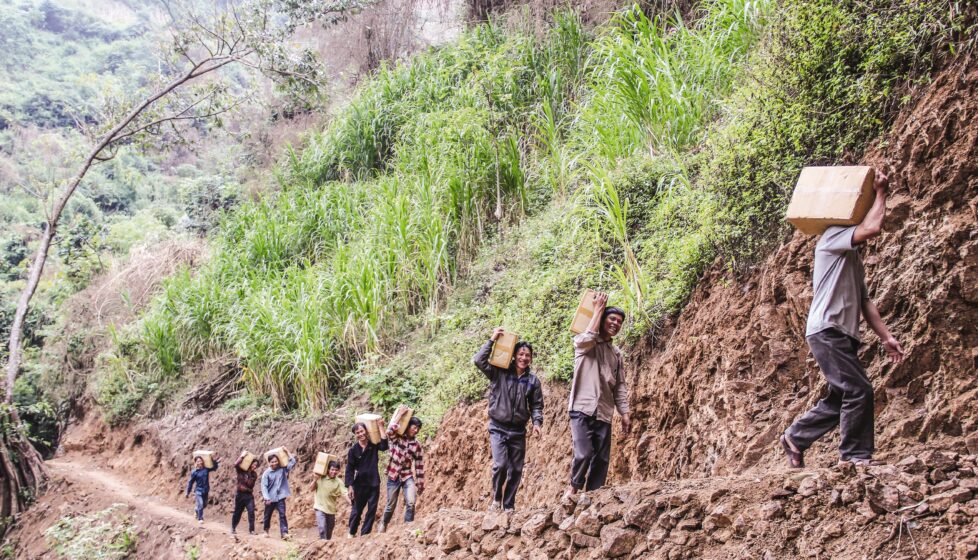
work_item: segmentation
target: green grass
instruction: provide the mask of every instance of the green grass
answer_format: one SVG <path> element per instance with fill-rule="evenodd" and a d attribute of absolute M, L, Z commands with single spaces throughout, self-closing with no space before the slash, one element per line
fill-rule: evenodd
<path fill-rule="evenodd" d="M 136 551 L 137 535 L 132 520 L 125 512 L 126 506 L 122 504 L 115 504 L 104 510 L 88 515 L 83 514 L 65 516 L 45 531 L 44 535 L 52 550 L 58 557 L 68 560 L 118 560 L 133 557 Z"/>
<path fill-rule="evenodd" d="M 250 391 L 283 409 L 322 410 L 352 391 L 364 391 L 384 413 L 401 401 L 417 405 L 429 431 L 453 404 L 480 396 L 486 384 L 470 364 L 471 356 L 494 326 L 504 325 L 536 345 L 535 364 L 545 377 L 564 381 L 573 373 L 568 322 L 583 287 L 606 289 L 628 312 L 625 341 L 647 332 L 681 307 L 705 269 L 719 258 L 731 265 L 758 259 L 786 233 L 781 217 L 793 179 L 803 164 L 851 162 L 893 119 L 904 83 L 924 78 L 953 36 L 947 1 L 906 4 L 804 1 L 784 5 L 738 0 L 704 1 L 691 19 L 627 10 L 591 35 L 572 17 L 559 15 L 541 35 L 518 27 L 480 26 L 464 34 L 457 43 L 377 73 L 330 126 L 286 161 L 280 192 L 239 208 L 225 220 L 212 260 L 199 271 L 176 275 L 143 319 L 120 335 L 115 374 L 106 374 L 106 403 L 139 402 L 139 387 L 177 383 L 203 358 L 221 353 L 241 362 Z"/>

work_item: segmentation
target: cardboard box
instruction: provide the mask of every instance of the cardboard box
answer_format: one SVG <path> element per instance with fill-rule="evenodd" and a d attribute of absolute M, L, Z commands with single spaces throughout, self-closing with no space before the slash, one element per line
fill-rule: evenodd
<path fill-rule="evenodd" d="M 213 458 L 214 452 L 207 450 L 198 450 L 193 452 L 193 456 L 194 460 L 198 457 L 202 458 L 204 463 L 204 467 L 208 469 L 214 469 L 214 462 Z"/>
<path fill-rule="evenodd" d="M 255 455 L 247 451 L 245 451 L 239 466 L 241 470 L 248 471 L 252 464 L 256 459 Z"/>
<path fill-rule="evenodd" d="M 326 475 L 329 463 L 332 461 L 339 461 L 339 456 L 323 452 L 318 452 L 316 462 L 314 468 L 314 474 L 315 474 L 321 477 Z"/>
<path fill-rule="evenodd" d="M 496 340 L 493 346 L 489 361 L 490 364 L 500 368 L 507 369 L 510 367 L 513 357 L 515 346 L 518 340 L 518 336 L 514 333 L 504 331 L 502 335 Z"/>
<path fill-rule="evenodd" d="M 394 414 L 391 421 L 391 425 L 396 427 L 396 433 L 399 435 L 404 435 L 407 429 L 409 422 L 413 415 L 414 410 L 404 405 L 399 405 Z"/>
<path fill-rule="evenodd" d="M 273 456 L 277 456 L 279 460 L 280 467 L 286 467 L 291 456 L 284 447 L 279 447 L 268 451 L 265 454 L 266 460 Z"/>
<path fill-rule="evenodd" d="M 355 421 L 359 423 L 363 423 L 366 427 L 368 438 L 370 442 L 376 445 L 380 443 L 382 426 L 380 424 L 381 416 L 375 414 L 365 413 L 357 416 Z"/>
<path fill-rule="evenodd" d="M 583 293 L 578 307 L 574 315 L 570 329 L 573 334 L 580 334 L 586 331 L 589 324 L 594 314 L 594 308 L 593 299 L 595 291 L 587 288 Z"/>
<path fill-rule="evenodd" d="M 850 226 L 859 224 L 868 212 L 875 198 L 874 186 L 875 170 L 870 166 L 835 166 L 833 167 L 805 167 L 800 175 L 786 213 L 786 220 L 803 233 L 811 235 L 821 235 L 827 227 L 834 225 Z"/>

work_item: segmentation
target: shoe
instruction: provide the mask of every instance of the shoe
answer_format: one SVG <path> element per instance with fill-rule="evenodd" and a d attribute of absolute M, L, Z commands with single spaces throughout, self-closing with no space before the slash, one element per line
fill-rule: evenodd
<path fill-rule="evenodd" d="M 854 459 L 846 459 L 840 460 L 838 464 L 841 466 L 847 464 L 852 464 L 853 466 L 860 467 L 878 466 L 884 464 L 881 462 L 876 460 L 863 458 L 858 458 Z"/>
<path fill-rule="evenodd" d="M 249 530 L 249 535 L 255 536 L 256 535 L 258 534 L 255 531 L 251 530 Z"/>
<path fill-rule="evenodd" d="M 488 510 L 490 512 L 497 512 L 501 510 L 502 510 L 502 502 L 493 500 Z"/>
<path fill-rule="evenodd" d="M 780 441 L 781 445 L 788 459 L 790 468 L 797 469 L 804 468 L 804 456 L 803 452 L 798 450 L 794 443 L 790 440 L 786 434 L 781 434 Z"/>
<path fill-rule="evenodd" d="M 284 541 L 290 541 L 291 539 L 291 537 L 289 533 L 285 533 L 281 535 L 281 539 Z"/>
<path fill-rule="evenodd" d="M 200 519 L 198 521 L 198 525 L 201 526 L 204 524 L 204 520 Z"/>
<path fill-rule="evenodd" d="M 269 538 L 270 536 L 268 531 L 264 531 L 262 536 L 264 537 L 262 538 Z"/>
<path fill-rule="evenodd" d="M 515 509 L 513 508 L 504 508 L 503 511 L 504 514 L 508 515 L 512 515 L 515 513 Z"/>
<path fill-rule="evenodd" d="M 384 534 L 386 530 L 386 526 L 384 522 L 380 522 L 377 526 L 377 533 L 380 534 Z"/>
<path fill-rule="evenodd" d="M 353 534 L 349 534 L 349 532 L 346 536 L 347 539 L 352 539 L 356 536 Z"/>

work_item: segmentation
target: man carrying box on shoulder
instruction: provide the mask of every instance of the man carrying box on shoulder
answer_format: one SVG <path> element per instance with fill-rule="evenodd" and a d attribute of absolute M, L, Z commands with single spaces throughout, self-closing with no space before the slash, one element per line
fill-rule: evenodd
<path fill-rule="evenodd" d="M 512 511 L 515 507 L 516 494 L 521 482 L 525 458 L 527 422 L 531 422 L 533 434 L 539 438 L 543 422 L 543 395 L 539 379 L 530 371 L 533 355 L 532 345 L 524 340 L 514 346 L 513 358 L 508 368 L 502 368 L 490 363 L 494 343 L 505 333 L 502 327 L 498 327 L 473 358 L 473 363 L 489 380 L 489 428 L 491 454 L 493 459 L 492 476 L 492 498 L 491 511 Z"/>
<path fill-rule="evenodd" d="M 858 359 L 860 314 L 864 315 L 871 328 L 876 332 L 892 362 L 899 363 L 903 358 L 903 349 L 884 324 L 875 305 L 869 297 L 864 277 L 865 273 L 857 247 L 880 234 L 884 217 L 888 176 L 877 171 L 874 183 L 875 201 L 863 221 L 857 226 L 829 226 L 816 244 L 813 273 L 814 295 L 807 322 L 806 339 L 828 385 L 828 393 L 816 406 L 794 422 L 781 437 L 780 441 L 792 468 L 804 468 L 804 453 L 815 441 L 838 425 L 841 431 L 840 462 L 850 461 L 855 464 L 870 464 L 874 450 L 874 400 L 873 387 Z"/>
<path fill-rule="evenodd" d="M 604 486 L 610 461 L 611 439 L 611 422 L 616 408 L 622 419 L 624 433 L 629 433 L 631 428 L 628 400 L 628 389 L 623 370 L 621 351 L 611 341 L 619 332 L 625 318 L 625 312 L 617 307 L 607 307 L 608 294 L 595 292 L 593 315 L 586 331 L 574 337 L 575 358 L 574 373 L 569 400 L 569 411 L 573 445 L 573 456 L 569 485 L 563 497 L 566 502 L 581 489 L 594 490 Z"/>

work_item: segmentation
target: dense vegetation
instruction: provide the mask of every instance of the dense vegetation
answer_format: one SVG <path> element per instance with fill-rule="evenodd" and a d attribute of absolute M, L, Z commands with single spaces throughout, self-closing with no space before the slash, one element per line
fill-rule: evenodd
<path fill-rule="evenodd" d="M 159 69 L 155 3 L 134 0 L 107 5 L 104 13 L 92 14 L 70 2 L 18 0 L 0 2 L 0 133 L 0 339 L 0 363 L 6 360 L 8 335 L 19 294 L 23 288 L 28 266 L 54 193 L 76 170 L 78 154 L 87 144 L 86 133 L 101 126 L 125 95 L 144 86 Z M 66 325 L 80 318 L 66 318 L 64 311 L 69 298 L 111 268 L 112 263 L 126 259 L 132 249 L 180 236 L 197 236 L 216 226 L 221 212 L 235 203 L 239 187 L 233 173 L 242 151 L 219 143 L 202 129 L 191 137 L 194 147 L 165 153 L 126 145 L 114 152 L 115 157 L 93 168 L 69 204 L 59 228 L 54 251 L 28 317 L 25 336 L 27 360 L 14 397 L 36 447 L 47 453 L 57 437 L 59 416 L 64 416 L 64 370 L 71 361 L 51 348 L 77 348 L 77 342 L 65 334 Z"/>
<path fill-rule="evenodd" d="M 583 286 L 607 288 L 630 313 L 628 337 L 645 332 L 682 304 L 704 269 L 719 258 L 731 265 L 750 263 L 785 235 L 780 216 L 797 171 L 804 164 L 853 161 L 892 118 L 909 81 L 925 77 L 956 31 L 948 3 L 837 2 L 806 0 L 779 5 L 741 0 L 710 0 L 689 17 L 646 14 L 631 8 L 591 33 L 572 15 L 556 15 L 551 28 L 541 35 L 515 25 L 489 24 L 472 29 L 455 43 L 373 76 L 338 118 L 282 166 L 281 191 L 240 207 L 222 226 L 214 257 L 203 269 L 176 275 L 143 319 L 124 332 L 101 374 L 100 395 L 111 421 L 124 421 L 149 397 L 161 398 L 207 356 L 238 360 L 253 395 L 270 397 L 278 407 L 319 411 L 352 389 L 365 389 L 381 408 L 406 399 L 434 419 L 460 399 L 476 397 L 485 385 L 470 365 L 470 356 L 493 325 L 502 324 L 536 343 L 536 364 L 551 378 L 566 379 L 572 370 L 566 325 Z"/>

